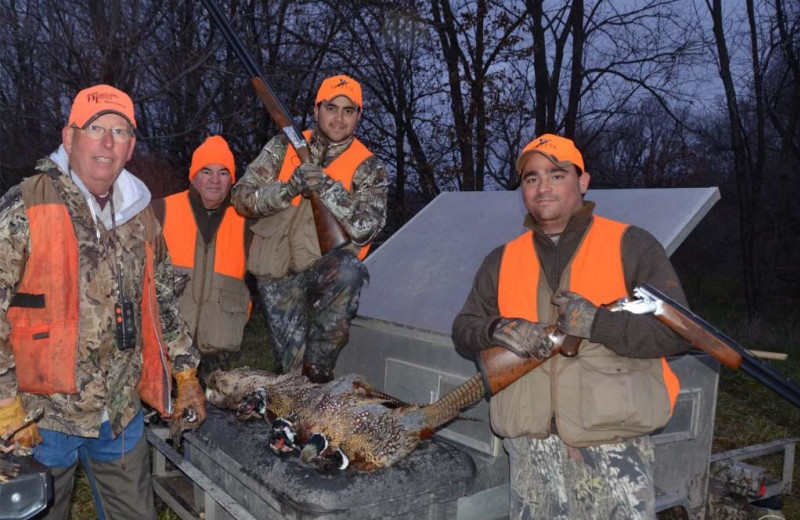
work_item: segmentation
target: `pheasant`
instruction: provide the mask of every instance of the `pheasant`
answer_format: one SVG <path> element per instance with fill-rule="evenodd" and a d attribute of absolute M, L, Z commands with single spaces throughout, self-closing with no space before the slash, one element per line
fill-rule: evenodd
<path fill-rule="evenodd" d="M 479 373 L 431 405 L 410 404 L 378 391 L 362 376 L 349 374 L 324 384 L 314 384 L 300 374 L 275 375 L 269 372 L 245 367 L 228 371 L 214 371 L 206 377 L 206 399 L 215 406 L 237 410 L 236 416 L 240 421 L 259 416 L 272 423 L 277 420 L 276 433 L 281 443 L 293 442 L 298 450 L 302 447 L 303 461 L 309 461 L 319 457 L 317 465 L 331 465 L 323 457 L 330 456 L 336 460 L 335 467 L 342 467 L 342 460 L 361 470 L 370 471 L 390 466 L 411 453 L 423 439 L 431 436 L 437 428 L 457 417 L 461 410 L 478 402 L 486 393 Z M 282 444 L 279 451 L 295 451 L 295 447 L 286 447 Z M 287 436 L 286 426 L 290 424 L 294 431 Z"/>

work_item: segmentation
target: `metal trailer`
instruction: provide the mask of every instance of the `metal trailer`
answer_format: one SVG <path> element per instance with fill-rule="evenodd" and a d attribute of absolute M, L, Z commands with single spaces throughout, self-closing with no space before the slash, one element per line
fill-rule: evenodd
<path fill-rule="evenodd" d="M 320 474 L 301 465 L 296 459 L 280 459 L 267 451 L 264 424 L 238 424 L 226 413 L 211 409 L 206 425 L 186 435 L 183 458 L 163 441 L 163 432 L 152 428 L 147 435 L 153 445 L 155 490 L 183 518 L 208 518 L 311 519 L 435 519 L 490 520 L 508 517 L 508 461 L 489 425 L 487 402 L 481 402 L 463 414 L 469 420 L 456 420 L 396 466 L 372 473 Z M 363 291 L 358 316 L 351 326 L 351 337 L 337 364 L 336 374 L 361 373 L 382 390 L 410 402 L 432 402 L 476 373 L 474 364 L 456 354 L 450 336 L 450 327 L 468 292 L 475 272 L 488 251 L 521 233 L 525 211 L 518 193 L 508 192 L 442 193 L 366 260 L 372 279 Z M 693 519 L 706 518 L 711 462 L 725 489 L 735 488 L 753 498 L 764 492 L 767 476 L 763 469 L 743 462 L 754 453 L 784 452 L 783 480 L 768 482 L 772 495 L 790 490 L 794 440 L 751 448 L 751 452 L 710 458 L 719 365 L 705 354 L 688 354 L 669 359 L 683 386 L 670 423 L 655 435 L 657 510 L 680 507 Z M 717 188 L 666 189 L 589 191 L 586 198 L 597 202 L 597 214 L 645 227 L 672 253 L 720 197 Z"/>

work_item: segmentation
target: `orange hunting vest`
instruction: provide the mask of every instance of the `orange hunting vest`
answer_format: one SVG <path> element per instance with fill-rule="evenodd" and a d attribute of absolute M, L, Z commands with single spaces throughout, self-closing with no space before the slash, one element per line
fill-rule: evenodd
<path fill-rule="evenodd" d="M 187 190 L 165 198 L 165 216 L 163 226 L 163 233 L 168 246 L 173 265 L 190 270 L 194 269 L 197 233 L 196 226 L 192 226 L 195 233 L 186 233 L 186 222 L 194 223 L 194 218 Z M 243 280 L 246 272 L 245 245 L 245 219 L 237 213 L 231 205 L 226 210 L 216 234 L 216 242 L 214 261 L 214 273 Z"/>
<path fill-rule="evenodd" d="M 329 177 L 340 182 L 348 192 L 352 191 L 352 180 L 356 170 L 364 161 L 373 155 L 355 136 L 350 146 L 327 166 L 323 170 Z M 278 177 L 280 181 L 287 182 L 295 170 L 302 162 L 293 146 L 288 146 Z M 369 243 L 361 247 L 357 258 L 363 260 L 370 247 Z M 296 206 L 300 203 L 301 194 L 292 199 L 292 204 Z M 312 133 L 309 129 L 302 133 L 308 142 Z"/>
<path fill-rule="evenodd" d="M 583 296 L 597 306 L 615 301 L 627 296 L 621 254 L 621 240 L 627 225 L 594 215 L 592 225 L 580 245 L 569 267 L 569 289 Z M 529 231 L 506 244 L 502 257 L 498 287 L 498 303 L 501 316 L 521 317 L 534 322 L 539 321 L 536 300 L 530 296 L 537 294 L 540 274 L 539 260 L 534 247 L 533 232 Z"/>
<path fill-rule="evenodd" d="M 76 377 L 76 362 L 79 332 L 79 262 L 77 241 L 70 214 L 53 187 L 38 175 L 24 181 L 22 191 L 29 223 L 30 255 L 27 259 L 23 276 L 14 299 L 7 312 L 7 318 L 12 326 L 9 339 L 15 358 L 19 392 L 36 394 L 77 394 Z M 141 378 L 137 388 L 142 399 L 165 415 L 170 411 L 171 375 L 171 364 L 162 342 L 160 315 L 155 295 L 153 246 L 149 241 L 144 241 L 146 260 L 142 281 L 142 300 L 140 304 L 143 366 Z M 31 194 L 25 188 L 38 181 L 37 189 Z"/>
<path fill-rule="evenodd" d="M 622 259 L 622 237 L 628 225 L 594 215 L 591 225 L 568 267 L 562 275 L 562 284 L 597 305 L 610 303 L 627 296 Z M 500 265 L 498 285 L 498 308 L 502 316 L 523 318 L 534 322 L 549 321 L 551 315 L 550 290 L 540 266 L 534 243 L 533 231 L 528 231 L 505 245 Z M 563 399 L 572 403 L 583 398 L 579 389 L 565 379 L 566 374 L 577 377 L 572 367 L 581 362 L 581 370 L 588 370 L 597 357 L 586 358 L 582 363 L 580 354 L 575 358 L 559 358 L 553 360 L 557 365 L 548 364 L 545 370 L 552 378 L 561 375 L 558 383 L 539 382 L 537 388 L 546 391 L 552 385 L 553 413 L 562 415 L 563 422 L 559 423 L 558 430 L 565 442 L 572 445 L 586 445 L 636 435 L 624 427 L 605 438 L 602 429 L 613 430 L 607 423 L 595 430 L 581 427 L 582 422 L 591 423 L 599 416 L 605 420 L 613 406 L 607 410 L 604 403 L 598 403 L 597 415 L 588 417 L 592 410 L 577 410 L 557 404 Z M 536 436 L 545 435 L 549 424 L 549 416 L 537 417 L 529 423 L 515 421 L 513 409 L 524 404 L 524 394 L 519 394 L 521 388 L 531 389 L 533 383 L 528 382 L 504 396 L 508 388 L 493 398 L 491 404 L 493 425 L 502 436 L 513 436 L 536 432 Z M 671 416 L 680 387 L 679 381 L 663 357 L 660 361 L 660 383 L 652 383 L 666 388 L 668 412 Z M 591 356 L 603 355 L 615 366 L 625 367 L 627 362 L 635 364 L 638 371 L 640 364 L 655 361 L 623 358 L 599 345 L 586 342 Z M 532 423 L 536 425 L 533 431 L 527 429 Z M 655 375 L 659 373 L 657 366 L 653 366 Z M 534 376 L 541 379 L 545 372 Z"/>
<path fill-rule="evenodd" d="M 188 190 L 165 198 L 165 210 L 163 226 L 164 235 L 176 272 L 184 271 L 190 275 L 184 291 L 178 298 L 181 314 L 188 326 L 194 342 L 203 355 L 227 351 L 238 351 L 241 347 L 243 332 L 250 313 L 250 293 L 244 281 L 246 270 L 245 237 L 246 220 L 238 214 L 232 206 L 225 209 L 222 218 L 210 244 L 205 244 L 198 230 Z"/>

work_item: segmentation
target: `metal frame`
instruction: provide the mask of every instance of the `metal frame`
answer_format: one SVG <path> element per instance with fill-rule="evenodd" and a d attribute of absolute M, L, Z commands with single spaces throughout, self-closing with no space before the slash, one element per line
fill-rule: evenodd
<path fill-rule="evenodd" d="M 710 469 L 711 477 L 717 487 L 727 492 L 747 497 L 749 501 L 760 500 L 782 494 L 787 494 L 791 492 L 796 444 L 800 439 L 796 438 L 785 438 L 774 441 L 750 446 L 712 455 L 710 459 Z M 770 479 L 767 469 L 744 462 L 746 461 L 783 451 L 782 473 L 779 480 Z"/>
<path fill-rule="evenodd" d="M 255 520 L 257 519 L 235 501 L 230 495 L 212 481 L 199 469 L 164 441 L 169 435 L 168 428 L 151 426 L 147 430 L 147 439 L 153 448 L 153 482 L 154 492 L 183 520 L 215 520 L 232 517 L 238 520 Z M 194 484 L 195 503 L 201 497 L 203 507 L 203 517 L 192 511 L 178 500 L 163 483 L 167 479 L 180 478 L 186 477 Z M 223 513 L 218 515 L 218 506 L 223 509 Z M 171 463 L 175 469 L 170 469 L 167 460 Z M 202 496 L 197 497 L 198 491 Z"/>

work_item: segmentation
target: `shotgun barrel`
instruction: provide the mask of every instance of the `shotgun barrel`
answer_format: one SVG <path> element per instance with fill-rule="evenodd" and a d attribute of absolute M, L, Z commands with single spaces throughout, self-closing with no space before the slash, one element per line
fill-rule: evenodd
<path fill-rule="evenodd" d="M 654 316 L 687 340 L 691 345 L 707 353 L 724 365 L 734 369 L 739 369 L 800 409 L 800 387 L 791 380 L 769 365 L 760 360 L 746 349 L 682 305 L 648 284 L 645 284 L 634 289 L 634 295 L 639 298 L 653 300 L 655 304 Z"/>
<path fill-rule="evenodd" d="M 306 164 L 312 161 L 307 142 L 301 130 L 292 118 L 288 110 L 275 93 L 269 83 L 260 72 L 255 62 L 233 30 L 230 24 L 213 0 L 202 0 L 214 23 L 221 31 L 251 80 L 252 85 L 273 120 L 295 149 L 301 161 Z M 312 209 L 320 249 L 323 255 L 331 250 L 345 246 L 350 243 L 350 239 L 340 224 L 315 191 L 306 191 L 303 195 L 308 198 Z"/>

